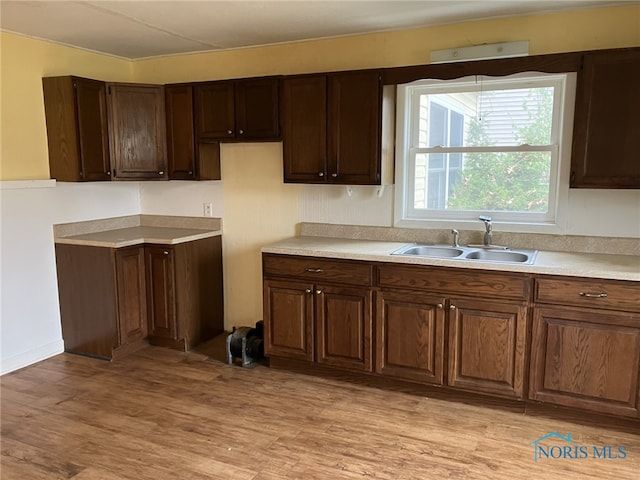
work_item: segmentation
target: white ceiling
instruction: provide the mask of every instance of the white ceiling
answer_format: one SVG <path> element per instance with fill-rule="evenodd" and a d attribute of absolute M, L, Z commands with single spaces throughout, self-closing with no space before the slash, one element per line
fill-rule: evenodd
<path fill-rule="evenodd" d="M 430 0 L 414 1 L 392 0 L 313 0 L 291 1 L 272 0 L 260 1 L 229 0 L 225 1 L 159 1 L 155 0 L 97 1 L 48 1 L 0 0 L 0 26 L 2 30 L 129 59 L 138 59 L 158 56 L 254 46 L 419 27 L 480 19 L 627 4 L 640 4 L 637 0 L 610 1 L 598 0 L 515 0 L 508 1 L 484 0 Z"/>

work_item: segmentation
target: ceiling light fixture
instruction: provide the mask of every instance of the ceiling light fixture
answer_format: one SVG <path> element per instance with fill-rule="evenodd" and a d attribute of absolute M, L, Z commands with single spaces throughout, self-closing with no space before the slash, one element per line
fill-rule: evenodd
<path fill-rule="evenodd" d="M 489 44 L 432 51 L 430 57 L 431 63 L 442 63 L 463 61 L 476 60 L 483 60 L 496 58 L 515 57 L 527 56 L 529 53 L 529 41 L 515 41 L 513 42 L 508 42 Z"/>

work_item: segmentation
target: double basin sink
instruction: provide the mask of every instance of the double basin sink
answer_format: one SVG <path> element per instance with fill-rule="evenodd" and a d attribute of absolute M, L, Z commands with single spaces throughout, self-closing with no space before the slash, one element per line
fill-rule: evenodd
<path fill-rule="evenodd" d="M 533 264 L 538 250 L 514 250 L 504 247 L 494 246 L 483 247 L 465 246 L 427 245 L 416 244 L 408 244 L 393 252 L 392 255 L 414 256 L 418 257 L 480 261 L 522 264 Z"/>

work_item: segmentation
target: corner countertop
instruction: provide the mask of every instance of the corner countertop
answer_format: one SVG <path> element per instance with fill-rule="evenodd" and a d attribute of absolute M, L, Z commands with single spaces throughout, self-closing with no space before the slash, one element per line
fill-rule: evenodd
<path fill-rule="evenodd" d="M 395 242 L 308 236 L 301 236 L 287 239 L 279 242 L 264 246 L 262 252 L 267 253 L 358 260 L 405 264 L 412 264 L 488 270 L 583 277 L 621 280 L 640 281 L 640 256 L 611 254 L 571 253 L 567 252 L 539 251 L 533 264 L 528 265 L 488 261 L 447 259 L 394 255 L 390 254 L 410 242 Z"/>
<path fill-rule="evenodd" d="M 211 237 L 221 235 L 221 231 L 188 228 L 184 228 L 149 226 L 137 226 L 125 228 L 77 235 L 57 238 L 56 243 L 79 245 L 94 246 L 117 248 L 136 245 L 145 243 L 150 244 L 157 244 L 172 245 Z"/>
<path fill-rule="evenodd" d="M 102 219 L 64 224 L 54 225 L 54 242 L 58 244 L 64 244 L 118 248 L 143 244 L 154 244 L 173 245 L 221 235 L 222 231 L 221 219 L 217 218 L 186 217 L 150 215 L 131 215 L 131 216 Z"/>

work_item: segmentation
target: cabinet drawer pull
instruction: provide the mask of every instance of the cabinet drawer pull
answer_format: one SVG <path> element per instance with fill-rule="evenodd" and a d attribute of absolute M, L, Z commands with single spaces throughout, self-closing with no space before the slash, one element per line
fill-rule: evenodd
<path fill-rule="evenodd" d="M 232 133 L 233 135 L 233 131 L 229 129 L 228 131 L 227 129 L 227 134 L 231 135 Z"/>
<path fill-rule="evenodd" d="M 305 293 L 307 293 L 307 294 L 312 292 L 312 290 L 310 289 L 305 289 Z"/>
<path fill-rule="evenodd" d="M 603 292 L 601 293 L 579 292 L 581 293 L 578 294 L 582 297 L 593 298 L 605 298 L 609 295 L 608 294 Z"/>
<path fill-rule="evenodd" d="M 457 307 L 454 305 L 450 305 L 449 309 L 453 311 L 454 309 L 455 311 Z"/>
<path fill-rule="evenodd" d="M 319 295 L 323 292 L 322 291 L 318 289 L 315 293 Z"/>
<path fill-rule="evenodd" d="M 443 304 L 441 303 L 439 303 L 436 305 L 438 309 L 443 309 Z"/>
<path fill-rule="evenodd" d="M 164 255 L 169 255 L 169 252 L 165 250 L 164 252 L 163 250 Z"/>
<path fill-rule="evenodd" d="M 319 268 L 306 268 L 305 271 L 311 273 L 323 273 L 324 270 Z"/>
<path fill-rule="evenodd" d="M 319 177 L 323 177 L 324 176 L 324 172 L 319 172 L 318 175 Z"/>
<path fill-rule="evenodd" d="M 330 175 L 334 178 L 337 178 L 338 174 L 336 173 L 332 173 L 332 175 Z"/>

